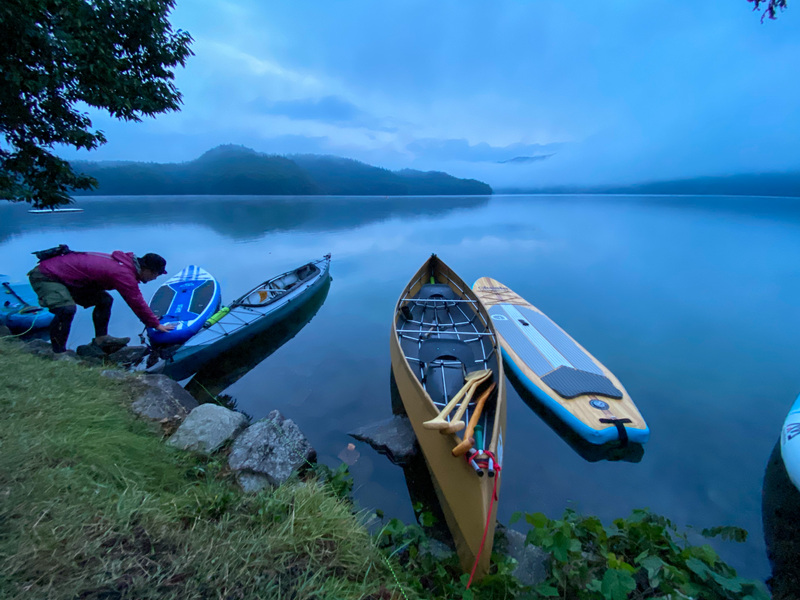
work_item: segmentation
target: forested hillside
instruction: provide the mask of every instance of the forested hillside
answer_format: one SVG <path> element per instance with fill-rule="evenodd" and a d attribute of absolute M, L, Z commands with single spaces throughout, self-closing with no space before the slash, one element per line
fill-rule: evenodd
<path fill-rule="evenodd" d="M 302 155 L 287 157 L 262 154 L 241 146 L 228 145 L 214 148 L 193 161 L 182 163 L 143 163 L 139 162 L 109 163 L 79 162 L 73 163 L 76 170 L 95 177 L 99 184 L 97 189 L 89 192 L 75 191 L 74 194 L 113 195 L 404 195 L 485 195 L 493 193 L 490 185 L 471 179 L 459 179 L 442 172 L 424 172 L 411 170 L 391 171 L 348 159 L 330 156 Z"/>

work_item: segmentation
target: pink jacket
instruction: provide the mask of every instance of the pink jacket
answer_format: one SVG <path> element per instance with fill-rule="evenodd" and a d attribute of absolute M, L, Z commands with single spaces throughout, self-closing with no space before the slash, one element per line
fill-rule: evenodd
<path fill-rule="evenodd" d="M 38 265 L 40 271 L 46 276 L 62 283 L 69 287 L 80 288 L 87 287 L 118 291 L 122 297 L 139 319 L 148 327 L 156 327 L 161 323 L 145 301 L 139 288 L 140 282 L 133 253 L 126 253 L 117 250 L 111 254 L 80 252 L 74 252 L 42 261 Z"/>

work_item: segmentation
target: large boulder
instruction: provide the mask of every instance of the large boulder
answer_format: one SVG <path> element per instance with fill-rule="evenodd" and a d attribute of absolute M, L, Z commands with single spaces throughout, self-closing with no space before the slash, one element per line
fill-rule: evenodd
<path fill-rule="evenodd" d="M 418 446 L 415 434 L 408 418 L 403 415 L 396 415 L 391 418 L 351 431 L 349 435 L 372 446 L 376 451 L 387 456 L 394 464 L 405 465 L 418 451 Z"/>
<path fill-rule="evenodd" d="M 211 454 L 217 450 L 229 440 L 234 438 L 242 432 L 247 426 L 247 418 L 244 414 L 230 410 L 218 405 L 210 404 L 203 404 L 192 410 L 168 442 L 172 446 L 205 454 Z"/>
<path fill-rule="evenodd" d="M 164 375 L 147 375 L 136 379 L 137 393 L 131 407 L 136 414 L 146 419 L 159 422 L 168 421 L 183 421 L 190 412 L 199 405 L 196 400 L 175 381 Z"/>
<path fill-rule="evenodd" d="M 293 472 L 304 468 L 316 459 L 316 452 L 301 431 L 293 421 L 285 418 L 275 409 L 265 418 L 253 424 L 234 441 L 229 458 L 229 467 L 236 472 L 240 483 L 246 491 L 256 491 L 267 486 L 278 486 L 287 480 Z"/>

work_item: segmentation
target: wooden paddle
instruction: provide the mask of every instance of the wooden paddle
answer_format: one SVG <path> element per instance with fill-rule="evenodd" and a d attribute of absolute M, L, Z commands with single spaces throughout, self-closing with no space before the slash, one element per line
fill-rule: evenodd
<path fill-rule="evenodd" d="M 473 437 L 474 431 L 486 401 L 496 387 L 496 382 L 492 382 L 491 384 L 484 392 L 477 401 L 468 425 L 462 442 L 457 445 L 452 451 L 452 455 L 458 457 L 463 455 L 471 449 L 475 441 Z"/>
<path fill-rule="evenodd" d="M 451 434 L 456 433 L 464 429 L 466 425 L 462 419 L 467 409 L 472 396 L 481 384 L 488 380 L 488 376 L 476 382 L 469 394 L 469 396 L 464 399 L 456 413 L 452 416 L 447 426 L 440 429 L 440 433 L 445 434 Z"/>
<path fill-rule="evenodd" d="M 492 374 L 491 369 L 470 372 L 465 376 L 465 384 L 434 419 L 422 423 L 424 428 L 431 429 L 442 429 L 448 427 L 448 423 L 445 418 L 457 404 L 459 400 L 465 393 L 470 392 L 471 397 L 472 388 Z"/>

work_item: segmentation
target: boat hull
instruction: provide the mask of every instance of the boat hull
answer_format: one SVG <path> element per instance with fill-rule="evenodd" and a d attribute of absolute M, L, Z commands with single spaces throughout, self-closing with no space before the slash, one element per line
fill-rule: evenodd
<path fill-rule="evenodd" d="M 643 444 L 649 439 L 650 431 L 643 418 L 627 392 L 618 379 L 583 347 L 538 309 L 497 280 L 485 277 L 476 280 L 473 289 L 486 307 L 496 325 L 506 367 L 510 370 L 528 391 L 582 438 L 591 443 L 599 445 L 618 440 Z M 566 386 L 552 375 L 559 367 L 564 368 L 567 373 L 582 377 L 577 384 L 569 380 Z"/>
<path fill-rule="evenodd" d="M 176 380 L 182 380 L 192 375 L 219 356 L 239 345 L 291 315 L 304 306 L 329 279 L 330 256 L 311 264 L 317 264 L 319 271 L 313 278 L 299 286 L 263 311 L 252 314 L 252 320 L 243 326 L 236 314 L 228 314 L 213 325 L 205 329 L 176 350 L 172 357 L 166 361 L 159 371 Z"/>
<path fill-rule="evenodd" d="M 468 574 L 475 568 L 475 578 L 479 579 L 488 573 L 489 569 L 502 471 L 498 470 L 494 477 L 478 476 L 475 469 L 462 457 L 454 457 L 451 452 L 461 440 L 458 434 L 444 434 L 424 427 L 423 423 L 436 417 L 440 410 L 424 387 L 409 361 L 398 334 L 398 314 L 406 299 L 418 293 L 432 272 L 437 282 L 455 283 L 457 296 L 462 299 L 477 300 L 463 281 L 436 257 L 432 257 L 411 280 L 398 301 L 392 326 L 390 348 L 392 371 L 400 397 L 418 440 L 448 527 L 452 535 L 462 568 Z M 475 303 L 479 316 L 492 336 L 495 352 L 493 380 L 497 385 L 493 408 L 486 405 L 492 416 L 491 435 L 487 432 L 485 447 L 502 467 L 506 420 L 505 403 L 505 383 L 502 360 L 499 355 L 490 321 L 479 303 Z"/>

